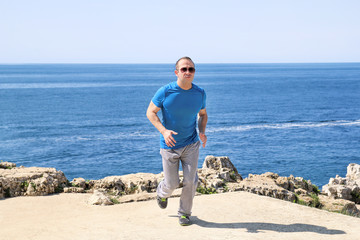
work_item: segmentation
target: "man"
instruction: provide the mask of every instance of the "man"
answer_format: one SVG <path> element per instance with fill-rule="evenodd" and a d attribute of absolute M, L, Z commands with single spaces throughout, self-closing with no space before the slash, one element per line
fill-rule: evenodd
<path fill-rule="evenodd" d="M 152 99 L 147 110 L 147 116 L 150 121 L 157 129 L 161 133 L 160 138 L 160 153 L 162 157 L 164 176 L 164 180 L 159 183 L 157 190 L 157 202 L 160 208 L 166 208 L 168 199 L 172 193 L 179 185 L 179 162 L 181 161 L 183 172 L 183 187 L 180 199 L 180 204 L 178 212 L 180 225 L 185 226 L 190 224 L 190 216 L 198 180 L 197 171 L 200 144 L 199 137 L 202 142 L 202 146 L 206 147 L 207 138 L 205 134 L 205 130 L 207 122 L 206 101 L 206 95 L 204 90 L 192 83 L 194 78 L 195 70 L 195 66 L 192 60 L 188 57 L 182 57 L 176 62 L 175 69 L 175 74 L 177 77 L 177 81 L 168 84 L 159 89 Z M 160 109 L 162 112 L 162 123 L 157 115 Z M 196 129 L 196 122 L 198 122 L 199 136 Z"/>

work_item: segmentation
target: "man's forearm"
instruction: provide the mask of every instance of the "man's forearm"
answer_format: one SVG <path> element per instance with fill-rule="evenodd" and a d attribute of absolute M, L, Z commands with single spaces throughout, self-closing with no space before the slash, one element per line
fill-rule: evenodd
<path fill-rule="evenodd" d="M 207 114 L 203 114 L 205 115 L 201 115 L 198 120 L 198 125 L 199 131 L 200 133 L 204 133 L 205 135 L 205 131 L 207 123 L 208 118 Z"/>
<path fill-rule="evenodd" d="M 158 116 L 153 112 L 151 112 L 147 114 L 147 116 L 149 120 L 156 128 L 162 135 L 166 129 L 161 122 Z"/>
<path fill-rule="evenodd" d="M 178 133 L 171 130 L 169 130 L 164 127 L 156 113 L 156 112 L 149 111 L 147 114 L 147 116 L 150 121 L 164 137 L 165 143 L 168 147 L 175 147 L 176 141 L 172 135 L 177 135 Z"/>

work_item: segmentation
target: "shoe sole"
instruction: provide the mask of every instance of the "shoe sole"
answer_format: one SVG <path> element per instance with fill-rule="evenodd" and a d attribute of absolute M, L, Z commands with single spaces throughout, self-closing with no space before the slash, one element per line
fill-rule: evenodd
<path fill-rule="evenodd" d="M 192 224 L 190 224 L 179 224 L 182 226 L 188 226 Z"/>

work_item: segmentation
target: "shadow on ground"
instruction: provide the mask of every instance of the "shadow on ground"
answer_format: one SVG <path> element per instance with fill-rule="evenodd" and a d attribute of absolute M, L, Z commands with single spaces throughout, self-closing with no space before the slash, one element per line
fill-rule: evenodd
<path fill-rule="evenodd" d="M 326 227 L 307 224 L 298 223 L 292 224 L 280 224 L 260 222 L 250 222 L 228 223 L 220 223 L 210 222 L 200 219 L 196 216 L 192 216 L 191 219 L 193 225 L 197 225 L 201 227 L 210 228 L 227 228 L 238 229 L 242 228 L 247 229 L 247 232 L 253 233 L 257 233 L 263 230 L 273 231 L 280 232 L 312 232 L 322 234 L 332 235 L 343 234 L 347 234 L 343 230 L 327 229 Z"/>

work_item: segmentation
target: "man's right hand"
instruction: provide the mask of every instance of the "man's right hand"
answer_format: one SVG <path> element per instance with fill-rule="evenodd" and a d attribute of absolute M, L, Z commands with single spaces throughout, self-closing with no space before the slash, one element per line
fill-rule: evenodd
<path fill-rule="evenodd" d="M 178 133 L 171 130 L 167 130 L 167 128 L 162 134 L 164 138 L 165 142 L 168 147 L 174 147 L 176 143 L 176 142 L 172 135 L 177 135 Z"/>

